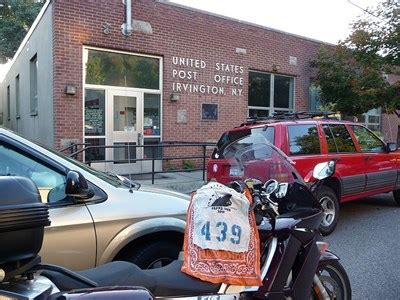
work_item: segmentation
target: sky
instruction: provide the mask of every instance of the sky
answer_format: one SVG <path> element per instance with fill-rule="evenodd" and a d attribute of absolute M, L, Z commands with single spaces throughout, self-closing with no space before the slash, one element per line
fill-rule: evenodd
<path fill-rule="evenodd" d="M 334 44 L 341 40 L 345 39 L 350 33 L 350 23 L 363 13 L 362 8 L 374 6 L 381 1 L 375 0 L 170 0 L 173 2 L 233 18 L 280 30 L 291 33 Z M 0 83 L 3 78 L 9 65 L 0 65 Z"/>

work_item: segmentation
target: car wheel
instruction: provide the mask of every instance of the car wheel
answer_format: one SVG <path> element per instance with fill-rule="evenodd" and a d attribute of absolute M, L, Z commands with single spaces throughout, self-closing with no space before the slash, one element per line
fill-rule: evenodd
<path fill-rule="evenodd" d="M 118 257 L 118 259 L 131 262 L 143 269 L 150 269 L 159 268 L 167 265 L 178 258 L 179 253 L 181 250 L 181 246 L 178 244 L 171 241 L 161 240 L 157 240 L 159 241 L 147 242 L 137 247 L 134 245 L 130 248 L 122 255 Z"/>
<path fill-rule="evenodd" d="M 322 235 L 326 236 L 333 232 L 338 222 L 339 216 L 339 212 L 340 206 L 336 195 L 334 191 L 330 188 L 326 186 L 322 186 L 319 191 L 317 196 L 320 203 L 324 211 L 324 216 L 319 228 Z"/>
<path fill-rule="evenodd" d="M 396 201 L 397 205 L 399 205 L 400 207 L 400 190 L 394 190 L 393 192 L 394 200 Z"/>

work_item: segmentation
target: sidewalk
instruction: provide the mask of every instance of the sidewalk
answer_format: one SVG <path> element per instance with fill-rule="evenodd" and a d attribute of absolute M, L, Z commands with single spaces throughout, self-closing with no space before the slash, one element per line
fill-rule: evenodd
<path fill-rule="evenodd" d="M 204 185 L 205 181 L 203 181 L 203 171 L 189 171 L 187 172 L 165 173 L 155 175 L 154 185 L 157 186 L 172 189 L 184 193 L 189 194 L 193 191 Z M 133 174 L 132 177 L 133 180 L 142 184 L 151 185 L 152 183 L 151 175 L 137 175 Z"/>

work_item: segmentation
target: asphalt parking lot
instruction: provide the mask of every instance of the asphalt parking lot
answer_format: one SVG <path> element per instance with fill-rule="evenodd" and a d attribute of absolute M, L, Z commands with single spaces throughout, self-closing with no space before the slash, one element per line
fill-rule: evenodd
<path fill-rule="evenodd" d="M 325 238 L 329 243 L 329 248 L 340 257 L 343 265 L 348 273 L 351 282 L 353 293 L 353 299 L 400 299 L 400 209 L 394 201 L 391 194 L 383 194 L 378 196 L 366 198 L 362 200 L 343 204 L 341 207 L 341 213 L 338 226 L 333 234 Z"/>

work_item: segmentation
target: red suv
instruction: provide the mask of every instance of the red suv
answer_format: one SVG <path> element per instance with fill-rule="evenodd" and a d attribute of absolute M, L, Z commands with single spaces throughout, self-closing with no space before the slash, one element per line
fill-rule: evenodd
<path fill-rule="evenodd" d="M 325 211 L 325 215 L 320 227 L 321 233 L 326 235 L 332 232 L 337 224 L 339 217 L 339 203 L 359 199 L 364 197 L 392 191 L 396 201 L 400 206 L 400 154 L 397 150 L 397 145 L 393 143 L 386 144 L 368 129 L 360 124 L 329 118 L 327 114 L 301 113 L 284 113 L 271 118 L 257 119 L 249 119 L 247 123 L 226 132 L 220 138 L 208 164 L 208 180 L 215 179 L 223 183 L 229 182 L 238 177 L 240 171 L 230 168 L 224 156 L 224 148 L 233 143 L 237 143 L 238 147 L 253 143 L 255 134 L 261 134 L 288 155 L 295 163 L 296 168 L 306 181 L 313 181 L 312 170 L 316 164 L 330 160 L 336 160 L 336 170 L 334 176 L 325 181 L 323 186 L 319 189 L 318 197 Z"/>

